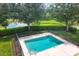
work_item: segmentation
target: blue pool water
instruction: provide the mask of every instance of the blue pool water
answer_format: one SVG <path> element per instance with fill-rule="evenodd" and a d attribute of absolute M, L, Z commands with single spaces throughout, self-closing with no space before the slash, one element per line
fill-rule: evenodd
<path fill-rule="evenodd" d="M 28 40 L 25 41 L 25 44 L 27 48 L 29 51 L 38 52 L 45 50 L 49 48 L 54 47 L 63 43 L 63 42 L 53 37 L 53 36 L 48 35 L 46 36 L 41 37 Z"/>
<path fill-rule="evenodd" d="M 27 24 L 18 22 L 14 23 L 10 23 L 7 27 L 8 28 L 13 28 L 20 27 L 27 26 Z"/>

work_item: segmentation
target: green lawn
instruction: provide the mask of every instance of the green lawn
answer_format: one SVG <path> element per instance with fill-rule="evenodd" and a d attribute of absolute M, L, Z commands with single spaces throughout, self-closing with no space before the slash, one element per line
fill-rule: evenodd
<path fill-rule="evenodd" d="M 62 21 L 62 23 L 55 20 L 41 20 L 37 22 L 34 22 L 33 21 L 32 26 L 65 26 L 65 25 Z"/>
<path fill-rule="evenodd" d="M 0 37 L 0 56 L 9 56 L 13 55 L 12 50 L 12 38 L 7 36 L 3 36 L 5 37 Z"/>
<path fill-rule="evenodd" d="M 63 22 L 59 22 L 55 20 L 41 20 L 37 22 L 32 22 L 31 25 L 34 26 L 65 26 L 65 23 Z M 0 25 L 0 30 L 2 30 L 6 28 Z"/>
<path fill-rule="evenodd" d="M 0 25 L 0 30 L 6 29 L 4 27 Z"/>

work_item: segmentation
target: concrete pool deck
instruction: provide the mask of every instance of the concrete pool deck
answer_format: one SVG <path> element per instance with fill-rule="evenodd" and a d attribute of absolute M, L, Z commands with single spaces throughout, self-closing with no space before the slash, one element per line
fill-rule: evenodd
<path fill-rule="evenodd" d="M 23 37 L 19 38 L 18 38 L 23 52 L 24 56 L 71 56 L 78 55 L 79 53 L 79 47 L 61 38 L 51 33 L 43 33 L 41 34 L 37 34 Z M 32 51 L 32 54 L 30 54 L 24 42 L 25 40 L 29 40 L 33 38 L 41 37 L 42 36 L 47 36 L 45 35 L 50 35 L 58 39 L 59 41 L 60 39 L 63 43 L 64 41 L 64 43 L 51 48 L 45 50 L 38 53 L 33 53 Z"/>

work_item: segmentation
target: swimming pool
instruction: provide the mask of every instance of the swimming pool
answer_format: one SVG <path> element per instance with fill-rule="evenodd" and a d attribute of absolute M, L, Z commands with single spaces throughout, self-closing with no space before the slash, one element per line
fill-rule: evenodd
<path fill-rule="evenodd" d="M 8 24 L 7 28 L 11 28 L 22 27 L 27 26 L 27 24 L 19 22 L 13 23 L 15 22 Z"/>
<path fill-rule="evenodd" d="M 63 42 L 50 35 L 45 36 L 41 37 L 28 40 L 25 41 L 25 44 L 29 51 L 32 52 L 40 52 L 49 48 L 54 47 L 63 43 Z"/>
<path fill-rule="evenodd" d="M 28 36 L 18 38 L 21 46 L 22 50 L 24 56 L 72 56 L 78 53 L 79 53 L 79 47 L 78 47 L 75 45 L 63 39 L 58 36 L 55 35 L 51 33 L 42 33 L 40 34 L 36 34 Z"/>

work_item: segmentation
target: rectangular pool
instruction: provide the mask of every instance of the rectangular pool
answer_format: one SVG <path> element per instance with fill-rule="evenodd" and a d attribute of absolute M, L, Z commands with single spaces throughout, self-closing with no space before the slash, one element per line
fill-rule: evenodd
<path fill-rule="evenodd" d="M 30 52 L 40 52 L 47 49 L 54 47 L 58 45 L 63 44 L 63 42 L 54 37 L 50 35 L 46 35 L 48 36 L 44 36 L 36 38 L 35 38 L 28 40 L 26 40 L 24 41 L 25 45 L 29 51 Z"/>

